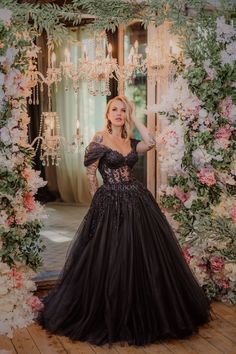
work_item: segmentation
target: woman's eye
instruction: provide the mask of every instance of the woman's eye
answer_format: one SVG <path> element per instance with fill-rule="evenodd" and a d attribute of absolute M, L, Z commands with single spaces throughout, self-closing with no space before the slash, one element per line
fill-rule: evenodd
<path fill-rule="evenodd" d="M 116 109 L 117 108 L 112 108 L 112 111 L 115 111 Z"/>

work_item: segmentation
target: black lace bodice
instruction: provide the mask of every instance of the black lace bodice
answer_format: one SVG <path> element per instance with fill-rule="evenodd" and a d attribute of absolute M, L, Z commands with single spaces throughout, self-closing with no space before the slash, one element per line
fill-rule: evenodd
<path fill-rule="evenodd" d="M 91 142 L 87 147 L 85 152 L 84 165 L 88 166 L 98 160 L 99 160 L 98 169 L 103 179 L 104 184 L 113 184 L 122 182 L 126 182 L 134 179 L 132 172 L 133 167 L 138 160 L 138 155 L 136 151 L 136 145 L 140 140 L 135 139 L 131 139 L 131 149 L 129 153 L 125 156 L 116 150 L 114 150 L 100 143 L 95 142 Z"/>

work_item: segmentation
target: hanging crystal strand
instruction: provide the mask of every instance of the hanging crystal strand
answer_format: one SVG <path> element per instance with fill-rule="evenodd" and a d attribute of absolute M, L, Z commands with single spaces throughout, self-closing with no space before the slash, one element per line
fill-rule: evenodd
<path fill-rule="evenodd" d="M 33 88 L 31 88 L 31 93 L 29 97 L 28 102 L 31 106 L 32 103 L 32 100 Z"/>
<path fill-rule="evenodd" d="M 36 104 L 39 105 L 39 85 L 37 82 L 36 87 Z"/>
<path fill-rule="evenodd" d="M 42 112 L 40 119 L 39 133 L 38 136 L 41 137 L 42 137 L 43 120 L 43 114 Z M 37 152 L 39 148 L 40 143 L 40 139 L 38 139 L 37 142 L 35 152 Z M 42 156 L 42 144 L 41 146 L 40 157 Z"/>
<path fill-rule="evenodd" d="M 51 88 L 49 84 L 48 86 L 48 109 L 50 113 L 52 109 L 51 102 Z"/>
<path fill-rule="evenodd" d="M 36 103 L 35 95 L 36 97 L 36 90 L 34 85 L 33 90 L 33 105 L 37 104 Z"/>

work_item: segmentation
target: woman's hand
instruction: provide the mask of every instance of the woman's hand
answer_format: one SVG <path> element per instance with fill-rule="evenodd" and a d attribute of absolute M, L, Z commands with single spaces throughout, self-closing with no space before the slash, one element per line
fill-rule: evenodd
<path fill-rule="evenodd" d="M 131 121 L 135 124 L 137 119 L 136 116 L 136 112 L 135 105 L 132 101 L 130 102 L 131 108 L 131 116 L 130 114 Z"/>
<path fill-rule="evenodd" d="M 135 106 L 133 102 L 131 102 L 131 107 L 132 109 L 130 117 L 132 121 L 138 130 L 142 138 L 142 142 L 141 140 L 137 145 L 136 150 L 137 148 L 137 152 L 145 152 L 149 150 L 150 150 L 156 146 L 156 142 L 154 134 L 150 133 L 145 125 L 139 121 L 136 117 L 135 110 Z"/>

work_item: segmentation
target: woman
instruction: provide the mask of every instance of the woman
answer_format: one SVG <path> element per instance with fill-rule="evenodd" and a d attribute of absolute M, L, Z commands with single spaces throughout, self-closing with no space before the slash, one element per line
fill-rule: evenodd
<path fill-rule="evenodd" d="M 167 220 L 152 195 L 132 174 L 132 169 L 138 159 L 138 153 L 147 151 L 155 147 L 155 140 L 144 125 L 135 118 L 133 108 L 125 96 L 118 96 L 108 102 L 106 113 L 106 127 L 100 132 L 96 133 L 92 141 L 86 149 L 84 164 L 86 165 L 90 192 L 93 197 L 90 208 L 78 230 L 67 260 L 57 289 L 48 296 L 44 309 L 40 316 L 40 323 L 50 332 L 67 336 L 75 340 L 86 341 L 99 345 L 109 342 L 126 341 L 131 345 L 142 345 L 166 338 L 182 338 L 195 332 L 199 326 L 209 320 L 210 310 L 208 301 L 184 259 L 176 238 Z M 141 141 L 131 138 L 132 129 L 135 124 L 142 138 Z M 99 189 L 95 172 L 98 168 L 104 183 Z"/>

